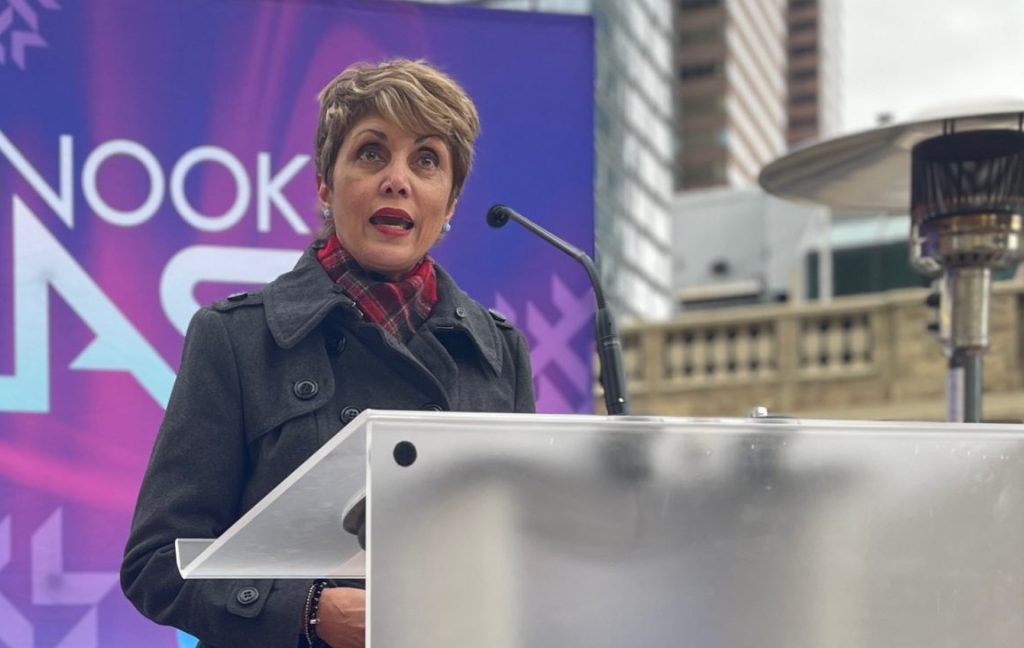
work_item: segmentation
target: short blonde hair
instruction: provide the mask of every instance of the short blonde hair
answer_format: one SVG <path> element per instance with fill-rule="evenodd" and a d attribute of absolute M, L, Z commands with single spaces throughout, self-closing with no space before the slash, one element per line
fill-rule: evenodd
<path fill-rule="evenodd" d="M 452 155 L 452 185 L 449 201 L 450 207 L 460 195 L 473 161 L 474 143 L 480 131 L 479 117 L 475 105 L 462 87 L 449 76 L 422 60 L 393 59 L 376 64 L 358 63 L 351 65 L 329 83 L 318 95 L 320 108 L 315 138 L 316 171 L 329 184 L 343 139 L 358 121 L 368 115 L 377 114 L 417 134 L 435 134 L 444 139 Z"/>

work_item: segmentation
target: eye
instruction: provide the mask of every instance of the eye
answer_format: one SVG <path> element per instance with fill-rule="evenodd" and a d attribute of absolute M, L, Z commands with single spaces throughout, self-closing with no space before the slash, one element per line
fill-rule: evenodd
<path fill-rule="evenodd" d="M 438 155 L 433 151 L 429 149 L 422 149 L 419 153 L 419 157 L 418 161 L 420 165 L 425 168 L 431 169 L 439 167 L 440 163 Z"/>
<path fill-rule="evenodd" d="M 356 159 L 358 160 L 371 162 L 380 160 L 382 157 L 379 144 L 375 143 L 370 143 L 359 148 L 357 154 Z"/>

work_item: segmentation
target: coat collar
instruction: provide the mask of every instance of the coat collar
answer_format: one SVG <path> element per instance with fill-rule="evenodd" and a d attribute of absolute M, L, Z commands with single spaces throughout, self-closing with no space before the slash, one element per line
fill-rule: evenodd
<path fill-rule="evenodd" d="M 303 254 L 294 269 L 273 280 L 262 292 L 267 324 L 277 344 L 284 349 L 292 348 L 308 335 L 336 308 L 344 309 L 354 318 L 360 318 L 361 314 L 355 304 L 329 277 L 315 257 L 315 248 L 309 248 Z M 501 340 L 496 324 L 486 310 L 462 291 L 444 269 L 435 263 L 439 299 L 425 325 L 432 331 L 462 331 L 466 333 L 481 356 L 495 373 L 500 373 L 502 365 Z"/>
<path fill-rule="evenodd" d="M 425 325 L 435 332 L 444 331 L 464 331 L 495 374 L 501 374 L 503 356 L 501 335 L 493 318 L 486 309 L 460 289 L 451 277 L 440 265 L 435 262 L 435 269 L 437 276 L 439 299 Z"/>

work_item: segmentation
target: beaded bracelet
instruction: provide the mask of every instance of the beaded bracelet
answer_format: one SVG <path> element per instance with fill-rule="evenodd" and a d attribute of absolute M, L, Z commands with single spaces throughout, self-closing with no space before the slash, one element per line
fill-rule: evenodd
<path fill-rule="evenodd" d="M 315 625 L 319 623 L 318 612 L 320 599 L 323 591 L 327 585 L 327 581 L 321 580 L 313 583 L 307 593 L 306 601 L 304 610 L 305 626 L 305 636 L 310 648 L 315 648 L 318 642 Z"/>

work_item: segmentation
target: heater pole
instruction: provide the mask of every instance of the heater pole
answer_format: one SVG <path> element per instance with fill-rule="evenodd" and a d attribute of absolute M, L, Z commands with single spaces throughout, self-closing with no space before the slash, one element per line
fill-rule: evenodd
<path fill-rule="evenodd" d="M 957 354 L 949 360 L 949 365 L 947 385 L 948 404 L 947 411 L 947 421 L 954 422 L 982 422 L 982 369 L 983 355 L 978 352 L 964 352 Z"/>
<path fill-rule="evenodd" d="M 974 352 L 966 355 L 964 362 L 964 411 L 964 422 L 982 422 L 982 378 L 983 356 L 982 352 Z"/>
<path fill-rule="evenodd" d="M 940 313 L 940 336 L 948 361 L 947 395 L 948 399 L 947 420 L 954 422 L 982 422 L 982 357 L 989 344 L 989 320 L 991 285 L 991 271 L 989 267 L 969 266 L 953 266 L 945 268 L 941 284 Z"/>

